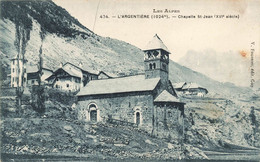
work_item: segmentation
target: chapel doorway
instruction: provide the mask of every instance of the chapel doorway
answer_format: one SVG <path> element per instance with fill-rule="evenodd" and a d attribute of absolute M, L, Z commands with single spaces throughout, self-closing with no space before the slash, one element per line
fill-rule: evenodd
<path fill-rule="evenodd" d="M 90 113 L 90 121 L 93 122 L 97 122 L 97 110 L 91 110 Z"/>

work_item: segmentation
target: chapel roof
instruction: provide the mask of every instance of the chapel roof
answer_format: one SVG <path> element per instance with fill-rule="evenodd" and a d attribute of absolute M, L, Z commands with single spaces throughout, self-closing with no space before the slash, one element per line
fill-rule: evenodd
<path fill-rule="evenodd" d="M 154 89 L 160 80 L 160 78 L 155 78 L 147 79 L 146 80 L 144 75 L 133 75 L 135 76 L 131 76 L 116 78 L 107 79 L 99 80 L 93 80 L 88 83 L 85 87 L 81 88 L 81 89 L 77 95 L 78 96 L 92 95 L 105 94 L 123 93 L 130 92 L 137 92 L 150 91 L 154 90 Z"/>
<path fill-rule="evenodd" d="M 163 91 L 159 94 L 159 96 L 153 101 L 156 102 L 180 102 L 180 100 L 171 94 L 166 90 L 165 90 Z"/>
<path fill-rule="evenodd" d="M 162 49 L 170 54 L 170 53 L 168 49 L 164 44 L 157 34 L 156 33 L 152 40 L 148 43 L 144 49 L 144 51 L 158 49 Z"/>

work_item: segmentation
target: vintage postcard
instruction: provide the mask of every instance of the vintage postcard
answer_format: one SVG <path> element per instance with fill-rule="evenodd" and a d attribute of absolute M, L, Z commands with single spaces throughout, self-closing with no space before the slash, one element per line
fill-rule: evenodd
<path fill-rule="evenodd" d="M 1 106 L 1 161 L 225 161 L 258 161 L 260 157 L 260 48 L 260 0 L 85 0 L 1 0 L 0 40 L 1 76 L 0 100 Z"/>

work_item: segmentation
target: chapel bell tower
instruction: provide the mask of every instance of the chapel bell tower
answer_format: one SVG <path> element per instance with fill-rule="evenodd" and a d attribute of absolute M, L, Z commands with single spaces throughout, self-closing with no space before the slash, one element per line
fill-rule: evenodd
<path fill-rule="evenodd" d="M 145 76 L 146 79 L 155 78 L 159 78 L 164 82 L 168 83 L 169 77 L 168 79 L 169 67 L 169 55 L 170 53 L 166 46 L 164 45 L 162 41 L 158 36 L 157 33 L 153 38 L 147 45 L 145 49 L 143 50 L 145 54 L 144 56 Z"/>

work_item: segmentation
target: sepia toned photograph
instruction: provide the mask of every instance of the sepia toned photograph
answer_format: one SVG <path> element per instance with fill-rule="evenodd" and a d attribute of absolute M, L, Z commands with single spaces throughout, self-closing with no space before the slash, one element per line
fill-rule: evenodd
<path fill-rule="evenodd" d="M 1 162 L 37 161 L 157 161 L 204 162 L 211 161 L 259 161 L 260 155 L 260 0 L 254 0 L 57 0 L 1 0 L 0 17 L 0 84 Z"/>

